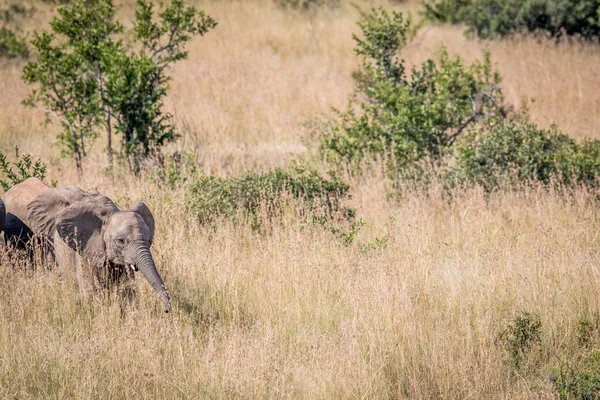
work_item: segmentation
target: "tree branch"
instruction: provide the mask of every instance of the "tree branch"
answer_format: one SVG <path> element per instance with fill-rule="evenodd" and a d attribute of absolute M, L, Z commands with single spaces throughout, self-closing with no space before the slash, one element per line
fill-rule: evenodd
<path fill-rule="evenodd" d="M 165 50 L 172 49 L 175 45 L 179 44 L 180 40 L 174 42 L 173 39 L 175 35 L 175 34 L 179 28 L 179 23 L 178 23 L 174 26 L 173 26 L 170 32 L 169 39 L 166 45 L 165 46 L 161 46 L 159 49 L 155 50 L 151 56 L 151 59 L 155 60 L 155 57 Z"/>
<path fill-rule="evenodd" d="M 472 99 L 473 112 L 469 118 L 462 123 L 459 127 L 456 132 L 449 136 L 449 146 L 453 145 L 456 140 L 461 133 L 473 122 L 483 115 L 483 111 L 478 108 L 476 100 Z"/>

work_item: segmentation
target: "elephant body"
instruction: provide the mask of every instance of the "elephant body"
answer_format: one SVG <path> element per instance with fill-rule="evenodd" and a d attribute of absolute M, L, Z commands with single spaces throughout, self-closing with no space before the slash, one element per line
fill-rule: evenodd
<path fill-rule="evenodd" d="M 165 285 L 156 268 L 150 249 L 154 234 L 154 218 L 145 203 L 138 203 L 128 210 L 120 211 L 112 200 L 94 191 L 85 191 L 75 186 L 59 188 L 50 188 L 39 181 L 34 183 L 31 178 L 7 191 L 7 211 L 13 215 L 43 243 L 53 250 L 57 265 L 63 275 L 75 278 L 82 293 L 87 294 L 99 288 L 108 288 L 118 282 L 132 282 L 135 271 L 140 270 L 162 300 L 164 311 L 168 312 L 170 308 L 170 298 Z"/>

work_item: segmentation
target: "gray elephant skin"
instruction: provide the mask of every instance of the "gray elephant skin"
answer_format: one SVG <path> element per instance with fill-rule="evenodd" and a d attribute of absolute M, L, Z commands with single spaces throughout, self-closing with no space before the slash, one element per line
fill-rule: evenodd
<path fill-rule="evenodd" d="M 4 203 L 0 198 L 0 246 L 3 246 L 5 242 L 4 236 L 4 232 L 6 217 L 6 208 Z"/>
<path fill-rule="evenodd" d="M 36 178 L 30 178 L 9 190 L 4 197 L 7 218 L 6 223 L 7 240 L 24 244 L 31 238 L 31 232 L 52 250 L 61 273 L 70 277 L 70 271 L 74 271 L 81 292 L 86 295 L 98 288 L 107 288 L 119 282 L 129 282 L 133 280 L 135 270 L 141 272 L 161 299 L 164 311 L 170 312 L 170 299 L 166 286 L 156 268 L 150 249 L 154 236 L 155 221 L 149 208 L 141 201 L 128 210 L 120 211 L 113 201 L 95 191 L 85 191 L 75 186 L 52 189 Z"/>
<path fill-rule="evenodd" d="M 33 235 L 33 233 L 26 222 L 28 213 L 27 206 L 35 197 L 43 191 L 50 188 L 37 178 L 29 178 L 23 182 L 14 186 L 7 191 L 2 198 L 5 205 L 5 211 L 6 215 L 4 233 L 7 244 L 11 244 L 15 247 L 23 250 L 27 249 Z"/>

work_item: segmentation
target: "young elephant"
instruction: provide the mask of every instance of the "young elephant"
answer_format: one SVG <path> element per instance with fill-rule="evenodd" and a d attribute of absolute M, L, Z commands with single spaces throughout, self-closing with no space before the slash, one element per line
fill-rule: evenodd
<path fill-rule="evenodd" d="M 96 286 L 107 287 L 118 281 L 133 279 L 133 272 L 140 270 L 161 299 L 165 313 L 170 311 L 170 298 L 165 285 L 156 268 L 150 249 L 154 234 L 154 218 L 145 203 L 137 203 L 130 210 L 120 211 L 112 200 L 95 192 L 86 192 L 76 187 L 72 186 L 58 189 L 49 188 L 38 194 L 27 206 L 27 223 L 35 235 L 45 237 L 53 246 L 57 264 L 64 274 L 74 265 L 80 290 L 85 294 L 90 293 Z"/>

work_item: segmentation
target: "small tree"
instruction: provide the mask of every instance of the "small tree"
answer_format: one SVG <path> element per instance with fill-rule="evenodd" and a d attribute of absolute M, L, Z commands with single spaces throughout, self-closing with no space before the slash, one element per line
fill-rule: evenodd
<path fill-rule="evenodd" d="M 357 44 L 355 52 L 363 58 L 362 67 L 355 75 L 360 102 L 360 113 L 351 105 L 331 121 L 331 127 L 321 138 L 321 152 L 329 159 L 351 162 L 370 157 L 389 157 L 395 168 L 402 168 L 424 158 L 437 160 L 452 146 L 468 127 L 486 118 L 504 113 L 498 75 L 493 70 L 489 56 L 485 56 L 483 60 L 467 65 L 459 58 L 451 58 L 443 48 L 435 61 L 427 60 L 418 68 L 413 68 L 408 79 L 403 62 L 397 56 L 408 40 L 411 32 L 411 22 L 404 19 L 401 13 L 394 12 L 390 15 L 382 9 L 375 9 L 370 13 L 361 13 L 359 24 L 363 37 L 353 36 Z"/>
<path fill-rule="evenodd" d="M 133 43 L 127 47 L 122 39 L 123 25 L 116 21 L 116 10 L 111 0 L 76 0 L 58 9 L 59 14 L 50 24 L 52 33 L 37 33 L 32 43 L 38 55 L 38 60 L 27 64 L 22 75 L 26 83 L 39 85 L 25 101 L 26 106 L 42 105 L 48 113 L 60 119 L 63 130 L 58 137 L 64 153 L 74 156 L 79 171 L 87 149 L 98 134 L 98 129 L 103 126 L 106 133 L 108 162 L 112 162 L 112 131 L 122 135 L 120 156 L 132 156 L 137 160 L 156 151 L 165 143 L 176 138 L 170 115 L 164 113 L 162 108 L 169 81 L 166 70 L 172 63 L 187 57 L 185 46 L 195 35 L 203 35 L 217 25 L 213 19 L 180 0 L 173 0 L 155 16 L 153 4 L 145 0 L 138 0 L 134 28 Z"/>

